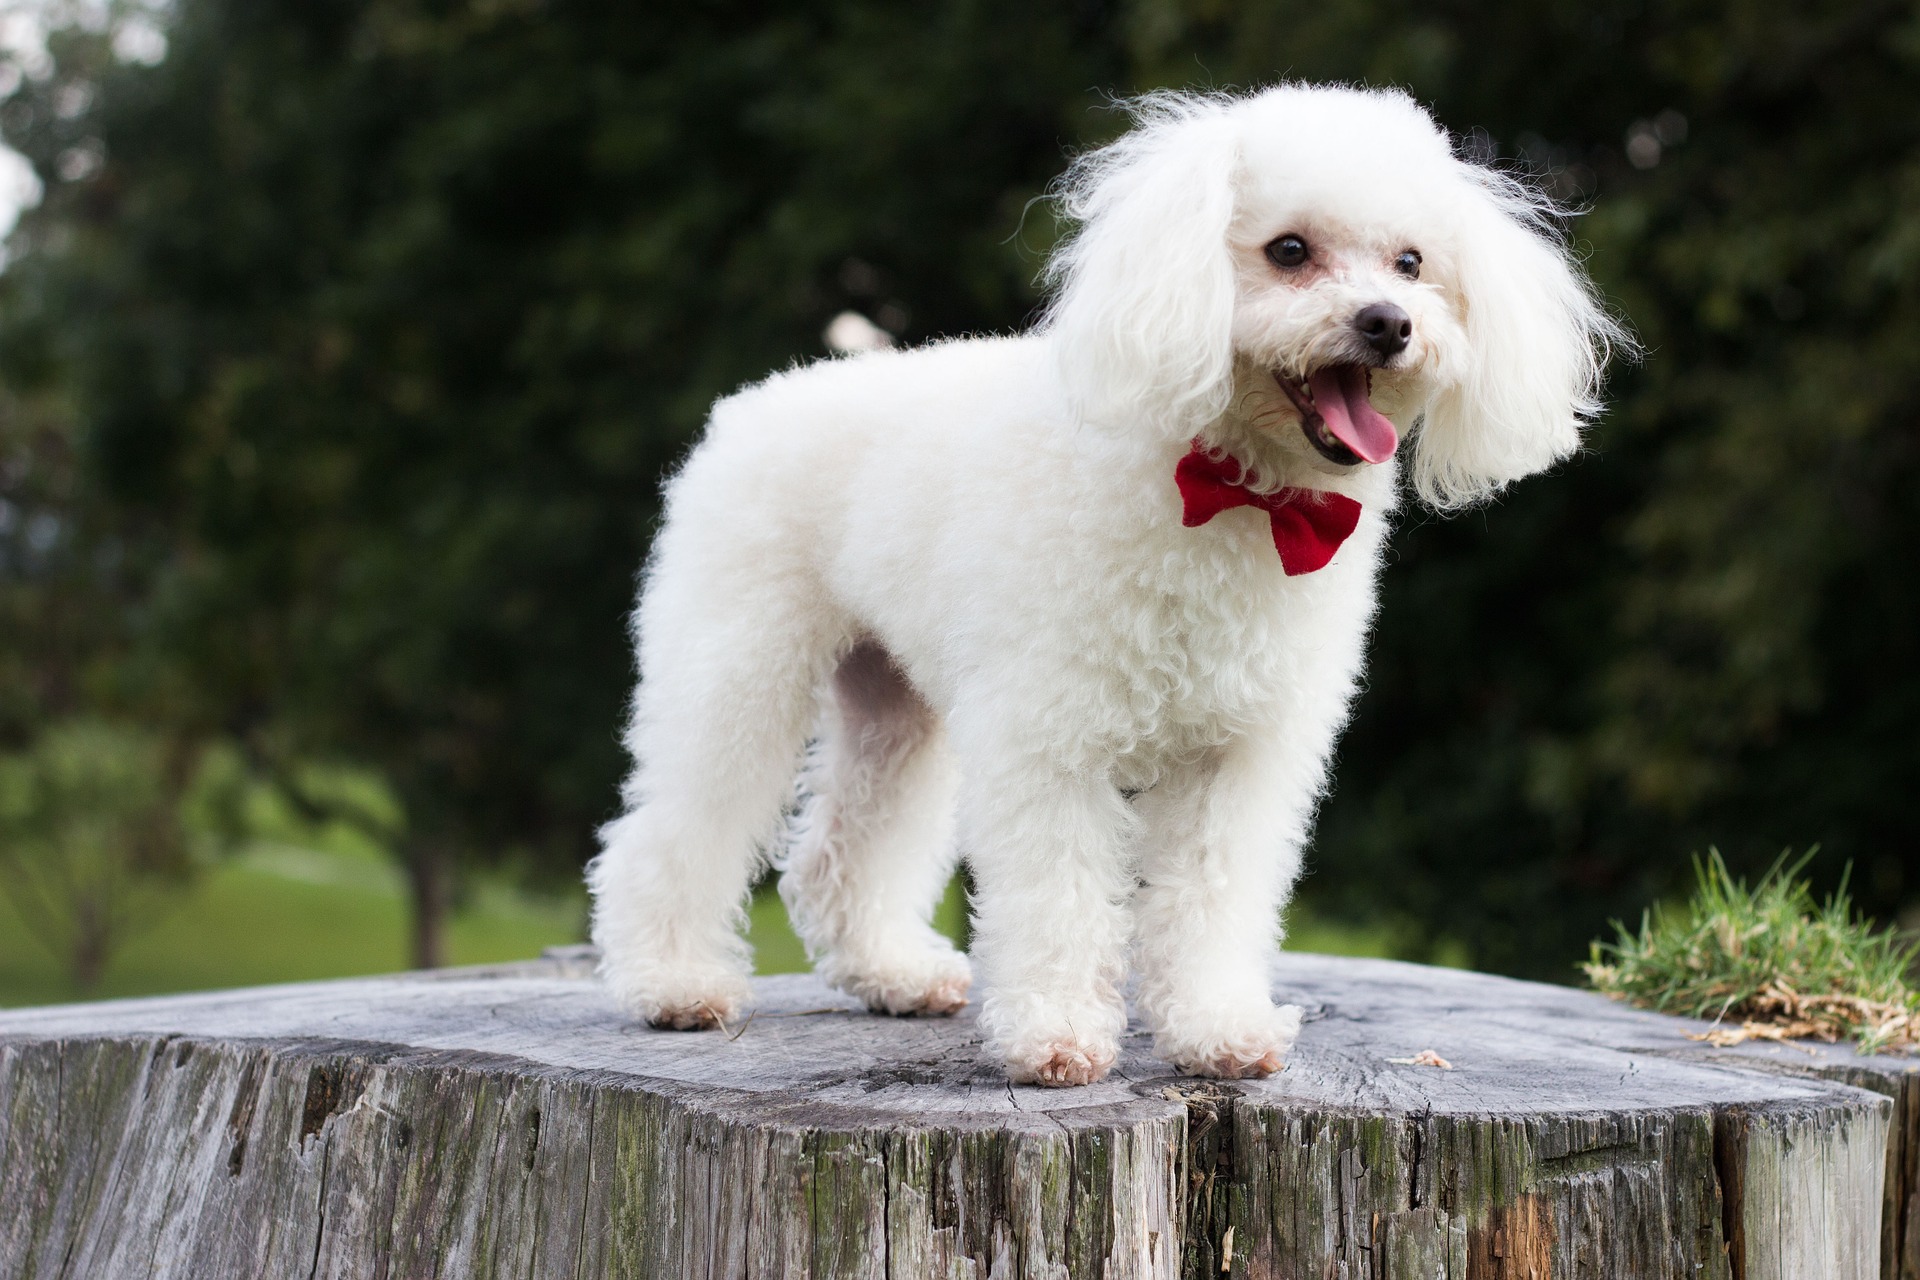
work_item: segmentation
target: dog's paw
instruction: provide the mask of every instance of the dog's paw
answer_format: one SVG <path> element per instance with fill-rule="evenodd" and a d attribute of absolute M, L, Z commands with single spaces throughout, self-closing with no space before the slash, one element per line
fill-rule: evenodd
<path fill-rule="evenodd" d="M 702 1030 L 721 1028 L 738 1020 L 750 999 L 750 987 L 743 976 L 722 970 L 699 973 L 667 973 L 650 966 L 643 970 L 605 968 L 602 975 L 610 991 L 623 1007 L 657 1029 Z"/>
<path fill-rule="evenodd" d="M 689 1005 L 663 1005 L 645 1016 L 648 1024 L 657 1029 L 692 1031 L 723 1028 L 736 1012 L 736 1006 L 699 1000 Z"/>
<path fill-rule="evenodd" d="M 947 1016 L 956 1013 L 967 1005 L 971 984 L 971 974 L 963 972 L 942 978 L 920 988 L 888 991 L 868 1000 L 869 1006 L 876 1012 L 883 1012 L 897 1016 Z"/>
<path fill-rule="evenodd" d="M 1227 1080 L 1254 1079 L 1267 1077 L 1283 1069 L 1285 1064 L 1282 1050 L 1249 1051 L 1238 1049 L 1227 1049 L 1216 1053 L 1212 1057 L 1182 1066 L 1186 1074 Z M 1258 1052 L 1258 1057 L 1252 1056 L 1252 1052 Z"/>
<path fill-rule="evenodd" d="M 966 1007 L 973 979 L 967 956 L 944 944 L 937 946 L 901 948 L 881 959 L 870 958 L 857 965 L 847 963 L 844 957 L 831 957 L 822 963 L 822 974 L 836 987 L 865 1002 L 874 1012 L 900 1016 L 946 1016 Z"/>
<path fill-rule="evenodd" d="M 1007 1066 L 1010 1079 L 1016 1083 L 1041 1085 L 1047 1087 L 1069 1087 L 1093 1084 L 1104 1078 L 1117 1058 L 1117 1046 L 1110 1043 L 1092 1043 L 1070 1038 L 1041 1043 L 1022 1053 L 1008 1055 Z"/>
<path fill-rule="evenodd" d="M 1223 1079 L 1265 1078 L 1284 1068 L 1286 1056 L 1298 1036 L 1302 1013 L 1297 1006 L 1268 1007 L 1260 1016 L 1233 1026 L 1176 1039 L 1163 1034 L 1156 1046 L 1156 1053 L 1186 1074 Z"/>

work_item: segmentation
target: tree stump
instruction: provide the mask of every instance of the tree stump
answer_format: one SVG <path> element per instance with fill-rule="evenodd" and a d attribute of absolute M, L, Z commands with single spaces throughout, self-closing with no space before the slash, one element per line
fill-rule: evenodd
<path fill-rule="evenodd" d="M 577 948 L 525 965 L 0 1012 L 0 1277 L 835 1277 L 1212 1277 L 1389 1278 L 1705 1277 L 1840 1280 L 1914 1276 L 1914 1081 L 1907 1061 L 1782 1046 L 1715 1051 L 1684 1037 L 1700 1024 L 1640 1013 L 1574 990 L 1397 963 L 1288 955 L 1278 979 L 1308 1017 L 1289 1069 L 1269 1081 L 1227 1084 L 1175 1077 L 1137 1034 L 1108 1082 L 1062 1091 L 1008 1086 L 970 1018 L 904 1021 L 868 1014 L 807 976 L 760 979 L 756 1014 L 725 1033 L 658 1033 L 624 1019 L 588 974 L 590 958 Z"/>

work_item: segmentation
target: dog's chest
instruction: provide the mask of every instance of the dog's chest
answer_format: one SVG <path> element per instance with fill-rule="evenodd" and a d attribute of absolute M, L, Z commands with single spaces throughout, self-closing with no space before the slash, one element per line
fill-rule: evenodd
<path fill-rule="evenodd" d="M 1320 589 L 1335 583 L 1289 580 L 1264 565 L 1232 560 L 1219 564 L 1203 561 L 1190 564 L 1187 572 L 1125 594 L 1108 608 L 1085 616 L 1081 650 L 1090 682 L 1101 691 L 1101 714 L 1094 719 L 1101 748 L 1121 756 L 1179 754 L 1218 743 L 1286 714 L 1306 683 L 1329 675 L 1314 658 L 1327 642 L 1328 611 L 1341 608 L 1340 592 Z"/>

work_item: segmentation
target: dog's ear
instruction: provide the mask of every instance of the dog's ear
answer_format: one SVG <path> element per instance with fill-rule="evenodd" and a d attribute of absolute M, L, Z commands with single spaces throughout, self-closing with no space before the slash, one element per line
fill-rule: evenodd
<path fill-rule="evenodd" d="M 1144 416 L 1182 439 L 1225 407 L 1231 392 L 1234 277 L 1226 236 L 1234 213 L 1238 134 L 1222 99 L 1166 93 L 1131 102 L 1136 127 L 1115 142 L 1079 158 L 1056 188 L 1062 209 L 1080 227 L 1051 257 L 1045 278 L 1057 288 L 1042 328 L 1051 337 L 1079 411 L 1094 421 L 1138 421 Z"/>
<path fill-rule="evenodd" d="M 1510 482 L 1548 467 L 1578 448 L 1581 428 L 1598 412 L 1601 377 L 1610 351 L 1631 351 L 1632 340 L 1599 302 L 1588 280 L 1548 222 L 1552 207 L 1513 181 L 1478 166 L 1462 164 L 1460 177 L 1467 186 L 1453 258 L 1469 352 L 1461 378 L 1425 407 L 1411 470 L 1419 497 L 1435 509 L 1462 506 L 1493 495 Z"/>

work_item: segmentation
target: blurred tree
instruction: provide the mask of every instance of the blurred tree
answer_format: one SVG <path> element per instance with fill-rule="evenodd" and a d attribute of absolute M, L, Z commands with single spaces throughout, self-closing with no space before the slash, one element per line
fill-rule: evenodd
<path fill-rule="evenodd" d="M 310 752 L 377 762 L 405 802 L 419 963 L 436 963 L 453 860 L 526 852 L 571 875 L 615 797 L 618 723 L 631 673 L 624 626 L 659 484 L 716 394 L 818 347 L 824 321 L 850 302 L 915 337 L 1009 323 L 1031 306 L 1030 266 L 1002 242 L 1058 163 L 1068 104 L 1106 75 L 1080 46 L 1075 23 L 998 0 L 909 11 L 876 0 L 814 7 L 369 3 L 250 4 L 188 0 L 177 8 L 166 59 L 152 68 L 115 61 L 110 32 L 61 31 L 51 76 L 21 83 L 0 122 L 48 183 L 48 198 L 16 232 L 3 302 L 8 327 L 77 397 L 91 473 L 116 505 L 169 528 L 178 551 L 155 575 L 162 647 L 190 675 L 191 717 L 275 760 Z"/>
<path fill-rule="evenodd" d="M 0 281 L 0 353 L 9 383 L 71 404 L 86 475 L 115 519 L 155 532 L 166 553 L 141 558 L 142 642 L 174 723 L 235 735 L 266 761 L 317 755 L 376 763 L 403 799 L 423 963 L 437 955 L 437 921 L 454 859 L 525 852 L 569 874 L 613 801 L 617 722 L 630 672 L 622 628 L 658 485 L 716 393 L 819 349 L 821 326 L 849 306 L 911 339 L 1022 323 L 1052 221 L 1023 214 L 1072 147 L 1120 128 L 1093 90 L 1262 83 L 1282 74 L 1406 85 L 1477 153 L 1525 170 L 1591 213 L 1574 223 L 1596 273 L 1650 345 L 1645 365 L 1621 373 L 1589 456 L 1480 513 L 1442 522 L 1411 515 L 1397 537 L 1371 675 L 1322 823 L 1307 891 L 1324 906 L 1401 919 L 1422 947 L 1449 936 L 1488 968 L 1563 975 L 1604 921 L 1679 883 L 1688 849 L 1716 841 L 1739 870 L 1793 843 L 1861 861 L 1860 901 L 1883 915 L 1919 892 L 1904 797 L 1915 785 L 1914 433 L 1920 230 L 1920 25 L 1913 3 L 1636 1 L 1158 0 L 1048 7 L 989 0 L 824 0 L 812 5 L 179 0 L 157 67 L 116 62 L 110 32 L 61 34 L 50 76 L 25 80 L 0 109 L 0 127 L 49 184 Z"/>
<path fill-rule="evenodd" d="M 1465 519 L 1405 521 L 1386 584 L 1373 671 L 1321 822 L 1309 892 L 1358 912 L 1396 911 L 1430 938 L 1451 934 L 1486 967 L 1555 976 L 1609 914 L 1633 916 L 1648 898 L 1683 885 L 1687 850 L 1716 842 L 1750 872 L 1791 844 L 1826 846 L 1817 872 L 1830 882 L 1854 859 L 1862 904 L 1885 918 L 1920 891 L 1909 795 L 1920 782 L 1920 650 L 1911 549 L 1919 538 L 1920 350 L 1920 8 L 1910 3 L 1695 0 L 1669 5 L 1358 0 L 1318 7 L 1142 1 L 1128 11 L 1128 45 L 1147 82 L 1189 83 L 1195 57 L 1225 84 L 1289 74 L 1405 85 L 1485 155 L 1527 172 L 1588 212 L 1572 229 L 1650 349 L 1642 368 L 1617 371 L 1609 416 L 1590 436 L 1591 455 Z"/>
<path fill-rule="evenodd" d="M 10 898 L 26 928 L 63 963 L 76 987 L 83 992 L 95 987 L 114 951 L 154 919 L 166 895 L 183 881 L 190 864 L 178 806 L 180 786 L 166 740 L 155 733 L 97 719 L 70 719 L 51 724 L 26 750 L 0 756 L 0 891 Z"/>
<path fill-rule="evenodd" d="M 108 501 L 82 464 L 71 400 L 29 342 L 8 349 L 13 377 L 0 396 L 0 886 L 27 930 L 62 963 L 78 991 L 91 990 L 118 947 L 137 933 L 192 870 L 180 812 L 198 749 L 174 716 L 176 684 L 149 640 L 154 567 L 171 547 L 165 531 Z"/>

